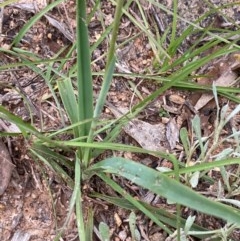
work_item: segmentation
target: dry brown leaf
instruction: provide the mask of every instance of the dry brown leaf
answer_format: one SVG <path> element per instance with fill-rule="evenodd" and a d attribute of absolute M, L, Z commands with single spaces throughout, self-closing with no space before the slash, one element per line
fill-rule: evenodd
<path fill-rule="evenodd" d="M 122 223 L 122 221 L 119 215 L 117 214 L 119 213 L 114 213 L 114 219 L 117 226 L 118 227 L 120 227 Z"/>
<path fill-rule="evenodd" d="M 235 69 L 234 68 L 239 61 L 236 55 L 233 57 L 235 58 L 235 62 L 229 64 L 225 62 L 224 64 L 223 62 L 217 63 L 220 65 L 214 68 L 222 71 L 219 73 L 221 74 L 214 82 L 216 86 L 220 86 L 227 87 L 234 85 L 236 83 L 238 76 L 237 72 L 233 70 Z M 199 99 L 195 105 L 195 110 L 197 110 L 197 111 L 204 107 L 209 101 L 213 99 L 213 95 L 211 94 L 204 93 Z M 206 78 L 204 81 L 202 80 L 199 81 L 201 82 L 205 82 L 203 81 L 207 82 Z M 226 61 L 228 61 L 228 59 L 223 60 Z M 232 58 L 232 56 L 228 58 Z M 211 81 L 210 78 L 209 81 Z M 222 70 L 221 68 L 222 66 Z"/>
<path fill-rule="evenodd" d="M 166 142 L 165 131 L 165 125 L 161 123 L 159 124 L 153 125 L 143 121 L 136 119 L 134 119 L 124 127 L 124 131 L 138 142 L 144 149 L 152 151 L 165 151 L 165 147 L 161 144 L 165 142 Z"/>
<path fill-rule="evenodd" d="M 68 40 L 72 42 L 74 41 L 74 37 L 72 33 L 69 32 L 71 31 L 69 31 L 67 26 L 62 22 L 61 22 L 46 14 L 44 15 L 51 25 L 52 25 L 60 31 Z"/>
<path fill-rule="evenodd" d="M 167 142 L 166 137 L 165 125 L 161 123 L 153 125 L 143 121 L 137 119 L 137 118 L 133 118 L 128 124 L 123 127 L 124 131 L 139 143 L 141 147 L 142 147 L 147 150 L 154 151 L 164 151 L 166 150 L 166 146 L 165 146 Z M 109 106 L 109 108 L 115 116 L 119 118 L 120 117 L 124 114 L 128 112 L 129 111 L 125 108 L 121 108 L 117 109 Z"/>
<path fill-rule="evenodd" d="M 185 103 L 185 99 L 182 97 L 176 94 L 171 94 L 169 97 L 169 101 L 173 102 L 174 103 L 179 105 L 183 105 Z"/>
<path fill-rule="evenodd" d="M 4 143 L 0 139 L 0 195 L 2 195 L 6 189 L 9 183 L 12 173 L 14 166 L 12 162 L 11 157 Z"/>
<path fill-rule="evenodd" d="M 224 87 L 230 86 L 234 84 L 238 76 L 235 72 L 231 71 L 228 71 L 222 75 L 215 81 L 214 81 L 216 86 L 226 86 Z M 195 110 L 199 110 L 206 105 L 209 101 L 213 99 L 213 96 L 214 95 L 205 93 L 206 94 L 202 94 L 202 95 L 199 99 L 195 105 Z"/>
<path fill-rule="evenodd" d="M 179 142 L 179 131 L 178 126 L 174 118 L 172 119 L 167 123 L 166 132 L 166 137 L 170 146 L 171 149 L 174 149 L 176 146 L 177 142 Z"/>

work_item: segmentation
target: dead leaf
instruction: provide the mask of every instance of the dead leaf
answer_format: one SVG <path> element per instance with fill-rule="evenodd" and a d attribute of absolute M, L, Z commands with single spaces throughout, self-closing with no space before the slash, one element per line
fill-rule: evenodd
<path fill-rule="evenodd" d="M 21 230 L 17 230 L 14 234 L 14 235 L 11 240 L 12 241 L 20 241 L 18 240 L 25 241 L 29 241 L 31 237 L 31 236 L 30 234 L 26 232 Z"/>
<path fill-rule="evenodd" d="M 166 151 L 166 146 L 165 148 L 164 142 L 166 145 L 166 138 L 165 125 L 161 123 L 153 125 L 143 121 L 139 120 L 135 118 L 128 122 L 129 123 L 123 127 L 124 131 L 139 143 L 141 147 L 142 147 L 147 150 L 154 151 Z M 111 104 L 111 106 L 108 105 L 108 107 L 112 112 L 118 118 L 122 116 L 128 112 L 128 109 L 124 108 L 118 108 L 118 109 Z"/>
<path fill-rule="evenodd" d="M 167 123 L 166 132 L 166 137 L 169 143 L 171 149 L 174 149 L 176 147 L 176 143 L 179 142 L 179 131 L 178 126 L 174 118 L 172 119 Z"/>
<path fill-rule="evenodd" d="M 183 105 L 185 103 L 185 99 L 182 97 L 176 94 L 171 94 L 169 97 L 169 101 L 173 102 L 174 103 L 179 105 Z"/>
<path fill-rule="evenodd" d="M 68 30 L 67 26 L 62 22 L 61 22 L 50 16 L 46 14 L 44 15 L 51 25 L 52 25 L 60 31 L 68 40 L 72 42 L 74 41 L 74 37 L 72 33 Z"/>
<path fill-rule="evenodd" d="M 11 157 L 4 143 L 0 139 L 0 195 L 2 195 L 6 189 L 9 183 L 12 173 L 14 166 L 12 162 Z"/>
<path fill-rule="evenodd" d="M 234 70 L 233 68 L 238 60 L 236 58 L 236 61 L 230 65 L 227 65 L 225 62 L 224 65 L 220 61 L 219 68 L 224 66 L 224 70 L 226 71 L 221 70 L 222 73 L 221 73 L 220 77 L 215 80 L 214 82 L 216 86 L 221 86 L 226 87 L 234 85 L 236 83 L 238 75 Z M 209 101 L 213 99 L 213 96 L 214 95 L 205 93 L 206 94 L 202 94 L 202 95 L 199 99 L 195 105 L 195 110 L 197 110 L 197 111 L 204 107 Z M 203 81 L 201 80 L 200 80 L 201 82 Z M 225 61 L 227 61 L 226 59 Z M 209 84 L 211 84 L 210 82 Z"/>
<path fill-rule="evenodd" d="M 122 223 L 122 221 L 120 217 L 116 212 L 114 215 L 114 219 L 116 223 L 117 227 L 120 227 Z"/>
<path fill-rule="evenodd" d="M 161 123 L 159 124 L 153 125 L 143 121 L 136 119 L 134 119 L 130 122 L 123 128 L 125 132 L 137 141 L 144 149 L 152 151 L 165 151 L 165 147 L 161 144 L 165 142 L 166 142 L 165 131 L 165 125 Z"/>

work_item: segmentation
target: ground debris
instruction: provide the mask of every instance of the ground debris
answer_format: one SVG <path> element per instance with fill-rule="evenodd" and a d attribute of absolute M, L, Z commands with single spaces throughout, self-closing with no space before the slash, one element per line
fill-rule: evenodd
<path fill-rule="evenodd" d="M 11 157 L 8 150 L 5 145 L 0 138 L 0 195 L 2 195 L 6 189 L 9 183 L 12 173 L 13 170 L 15 166 L 14 166 L 12 162 Z"/>
<path fill-rule="evenodd" d="M 124 131 L 139 143 L 141 147 L 142 147 L 147 150 L 154 151 L 165 151 L 167 146 L 166 131 L 166 127 L 165 125 L 161 123 L 157 124 L 150 124 L 144 121 L 140 120 L 136 118 L 132 118 L 130 122 L 123 127 Z M 115 108 L 109 107 L 113 113 L 116 117 L 120 117 L 123 115 L 129 111 L 125 108 L 118 108 L 118 110 Z"/>

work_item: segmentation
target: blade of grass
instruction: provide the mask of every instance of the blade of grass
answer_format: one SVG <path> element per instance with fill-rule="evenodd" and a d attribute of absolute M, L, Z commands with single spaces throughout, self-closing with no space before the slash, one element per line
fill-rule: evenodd
<path fill-rule="evenodd" d="M 94 213 L 92 209 L 91 208 L 88 210 L 88 214 L 86 228 L 86 240 L 88 241 L 93 240 L 93 236 L 94 222 Z"/>
<path fill-rule="evenodd" d="M 36 135 L 39 136 L 40 134 L 33 126 L 28 123 L 23 121 L 22 119 L 17 116 L 14 115 L 7 110 L 2 106 L 0 104 L 0 117 L 16 124 L 19 128 L 24 136 L 26 137 L 29 135 L 26 133 L 31 133 Z"/>
<path fill-rule="evenodd" d="M 177 16 L 177 12 L 178 2 L 177 0 L 173 0 L 173 13 L 172 28 L 170 42 L 168 49 L 168 54 L 169 52 L 170 56 L 173 56 L 176 52 L 178 47 L 179 46 L 175 44 L 176 35 L 177 31 L 177 20 L 178 20 Z"/>
<path fill-rule="evenodd" d="M 93 174 L 101 175 L 101 172 L 111 173 L 119 175 L 126 178 L 135 183 L 141 186 L 150 190 L 155 193 L 168 199 L 173 201 L 177 201 L 178 203 L 191 208 L 207 214 L 216 216 L 231 223 L 234 223 L 240 225 L 240 212 L 234 208 L 220 203 L 215 202 L 199 194 L 189 188 L 178 182 L 170 178 L 165 175 L 154 170 L 141 164 L 123 158 L 117 157 L 113 157 L 100 162 L 94 165 L 88 169 L 88 175 Z"/>
<path fill-rule="evenodd" d="M 81 178 L 82 173 L 81 168 L 81 163 L 79 157 L 78 159 L 78 154 L 76 155 L 75 166 L 75 183 L 74 190 L 76 190 L 76 198 L 75 202 L 76 208 L 76 219 L 78 228 L 78 232 L 80 240 L 83 241 L 88 241 L 86 238 L 85 222 L 84 217 L 84 210 L 82 206 L 82 192 L 80 186 L 81 181 L 82 177 Z"/>
<path fill-rule="evenodd" d="M 145 153 L 159 157 L 159 156 L 167 159 L 173 162 L 173 158 L 175 161 L 175 157 L 171 154 L 166 153 L 157 151 L 151 151 L 138 147 L 121 144 L 117 143 L 107 142 L 95 142 L 89 143 L 77 141 L 57 141 L 51 140 L 51 143 L 48 139 L 48 142 L 45 144 L 51 147 L 52 146 L 57 147 L 65 147 L 69 146 L 74 147 L 84 147 L 97 149 L 108 150 L 116 150 L 120 151 L 120 150 L 129 152 L 144 153 Z"/>
<path fill-rule="evenodd" d="M 58 233 L 54 239 L 54 241 L 58 241 L 68 224 L 71 218 L 71 216 L 73 212 L 77 202 L 78 202 L 78 205 L 81 205 L 81 193 L 79 182 L 80 184 L 81 177 L 80 164 L 78 159 L 76 159 L 75 162 L 75 174 L 74 187 L 70 202 L 69 204 L 67 216 L 63 225 L 62 229 L 58 231 Z M 79 210 L 79 207 L 80 206 L 76 207 L 78 213 L 77 214 L 77 222 L 79 234 L 79 237 L 81 237 L 81 241 L 85 241 L 84 229 L 82 232 L 81 228 L 84 227 L 83 220 L 83 214 L 81 217 L 81 210 Z"/>
<path fill-rule="evenodd" d="M 73 87 L 70 79 L 67 78 L 62 80 L 57 81 L 59 91 L 63 104 L 68 115 L 71 123 L 73 124 L 78 122 L 79 120 L 78 104 L 77 103 Z M 73 128 L 75 137 L 82 136 L 80 135 L 82 128 L 84 128 L 84 124 L 83 126 L 79 126 L 75 128 Z"/>
<path fill-rule="evenodd" d="M 31 149 L 39 153 L 39 155 L 46 157 L 46 159 L 49 158 L 56 162 L 62 166 L 66 167 L 68 170 L 73 171 L 74 169 L 74 163 L 64 156 L 58 153 L 55 152 L 57 151 L 54 151 L 43 145 L 38 145 L 37 142 L 35 142 L 32 147 Z M 69 149 L 68 149 L 64 151 L 69 151 Z"/>
<path fill-rule="evenodd" d="M 102 222 L 101 221 L 99 225 L 99 229 L 100 237 L 101 241 L 110 241 L 110 231 L 109 227 L 106 223 Z"/>
<path fill-rule="evenodd" d="M 77 78 L 78 100 L 78 107 L 75 111 L 78 113 L 76 117 L 78 121 L 83 121 L 87 119 L 91 119 L 93 116 L 93 95 L 92 80 L 91 65 L 90 51 L 88 31 L 87 23 L 86 6 L 86 0 L 77 0 L 77 59 Z M 83 136 L 88 135 L 91 126 L 91 122 L 85 124 L 79 131 L 79 136 Z"/>
<path fill-rule="evenodd" d="M 58 58 L 56 59 L 42 59 L 34 61 L 26 61 L 26 60 L 21 63 L 22 62 L 13 63 L 5 65 L 1 65 L 0 68 L 0 70 L 5 71 L 3 70 L 9 71 L 9 69 L 18 67 L 25 66 L 23 67 L 37 65 L 46 63 L 46 64 L 59 61 L 65 61 L 70 59 L 68 58 Z M 19 57 L 19 55 L 18 53 L 2 51 L 1 47 L 0 49 L 0 52 L 10 53 L 14 55 L 15 56 Z M 54 69 L 51 70 L 54 72 L 56 72 L 59 76 L 63 77 L 65 76 L 61 74 L 63 73 L 58 72 Z"/>
<path fill-rule="evenodd" d="M 108 53 L 106 67 L 105 71 L 104 80 L 95 109 L 94 113 L 94 117 L 98 117 L 100 114 L 103 108 L 106 99 L 107 93 L 110 87 L 111 82 L 114 69 L 115 61 L 115 47 L 117 39 L 118 34 L 118 30 L 122 14 L 123 0 L 118 0 L 115 12 L 114 23 L 113 25 L 112 36 Z"/>

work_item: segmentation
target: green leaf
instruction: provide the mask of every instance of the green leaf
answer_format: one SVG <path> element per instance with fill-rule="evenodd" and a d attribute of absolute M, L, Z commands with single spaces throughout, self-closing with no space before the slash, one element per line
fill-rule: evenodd
<path fill-rule="evenodd" d="M 76 44 L 77 50 L 77 80 L 78 102 L 78 115 L 79 121 L 83 121 L 87 119 L 91 119 L 93 116 L 93 88 L 91 66 L 91 61 L 89 39 L 87 21 L 86 4 L 86 0 L 77 0 L 77 10 L 78 8 L 77 15 L 77 46 Z M 83 136 L 88 135 L 91 126 L 91 122 L 87 122 L 89 123 L 85 123 L 79 131 L 79 136 Z"/>
<path fill-rule="evenodd" d="M 57 81 L 58 87 L 60 94 L 62 100 L 66 111 L 67 111 L 69 118 L 72 124 L 73 124 L 79 121 L 79 118 L 78 107 L 74 91 L 71 80 L 69 79 L 65 79 L 63 80 Z"/>
<path fill-rule="evenodd" d="M 136 241 L 140 240 L 138 234 L 139 234 L 137 229 L 136 228 L 136 216 L 134 212 L 131 212 L 129 216 L 129 225 L 132 238 L 132 241 Z"/>
<path fill-rule="evenodd" d="M 93 240 L 93 233 L 94 223 L 93 225 L 94 221 L 94 217 L 93 217 L 94 215 L 93 210 L 90 208 L 88 211 L 87 223 L 85 227 L 86 231 L 86 240 Z"/>
<path fill-rule="evenodd" d="M 155 193 L 168 199 L 177 201 L 178 203 L 196 210 L 201 212 L 221 218 L 231 223 L 235 223 L 240 225 L 240 212 L 234 208 L 230 207 L 226 205 L 215 202 L 201 195 L 180 183 L 172 179 L 161 173 L 143 165 L 130 160 L 118 157 L 112 157 L 114 158 L 109 158 L 98 163 L 89 168 L 88 172 L 96 173 L 98 175 L 99 172 L 103 172 L 112 173 L 119 175 L 126 178 L 131 181 L 141 186 L 150 190 Z"/>
<path fill-rule="evenodd" d="M 190 145 L 190 144 L 188 136 L 188 132 L 186 128 L 184 126 L 182 129 L 181 127 L 180 134 L 180 138 L 183 145 L 185 151 L 187 155 L 189 155 Z"/>
<path fill-rule="evenodd" d="M 186 221 L 185 228 L 184 226 L 184 231 L 185 235 L 188 235 L 188 231 L 189 232 L 191 228 L 194 223 L 196 216 L 189 216 Z"/>
<path fill-rule="evenodd" d="M 99 225 L 99 230 L 101 237 L 101 241 L 109 241 L 110 239 L 110 233 L 109 228 L 107 224 L 103 222 L 102 221 Z"/>
<path fill-rule="evenodd" d="M 193 173 L 189 181 L 189 182 L 193 188 L 196 188 L 198 184 L 199 181 L 200 173 L 201 172 L 197 171 Z"/>
<path fill-rule="evenodd" d="M 18 126 L 24 136 L 27 136 L 27 132 L 34 134 L 38 136 L 41 134 L 34 128 L 34 127 L 17 116 L 11 113 L 2 106 L 0 104 L 0 118 L 2 118 L 14 123 Z"/>

